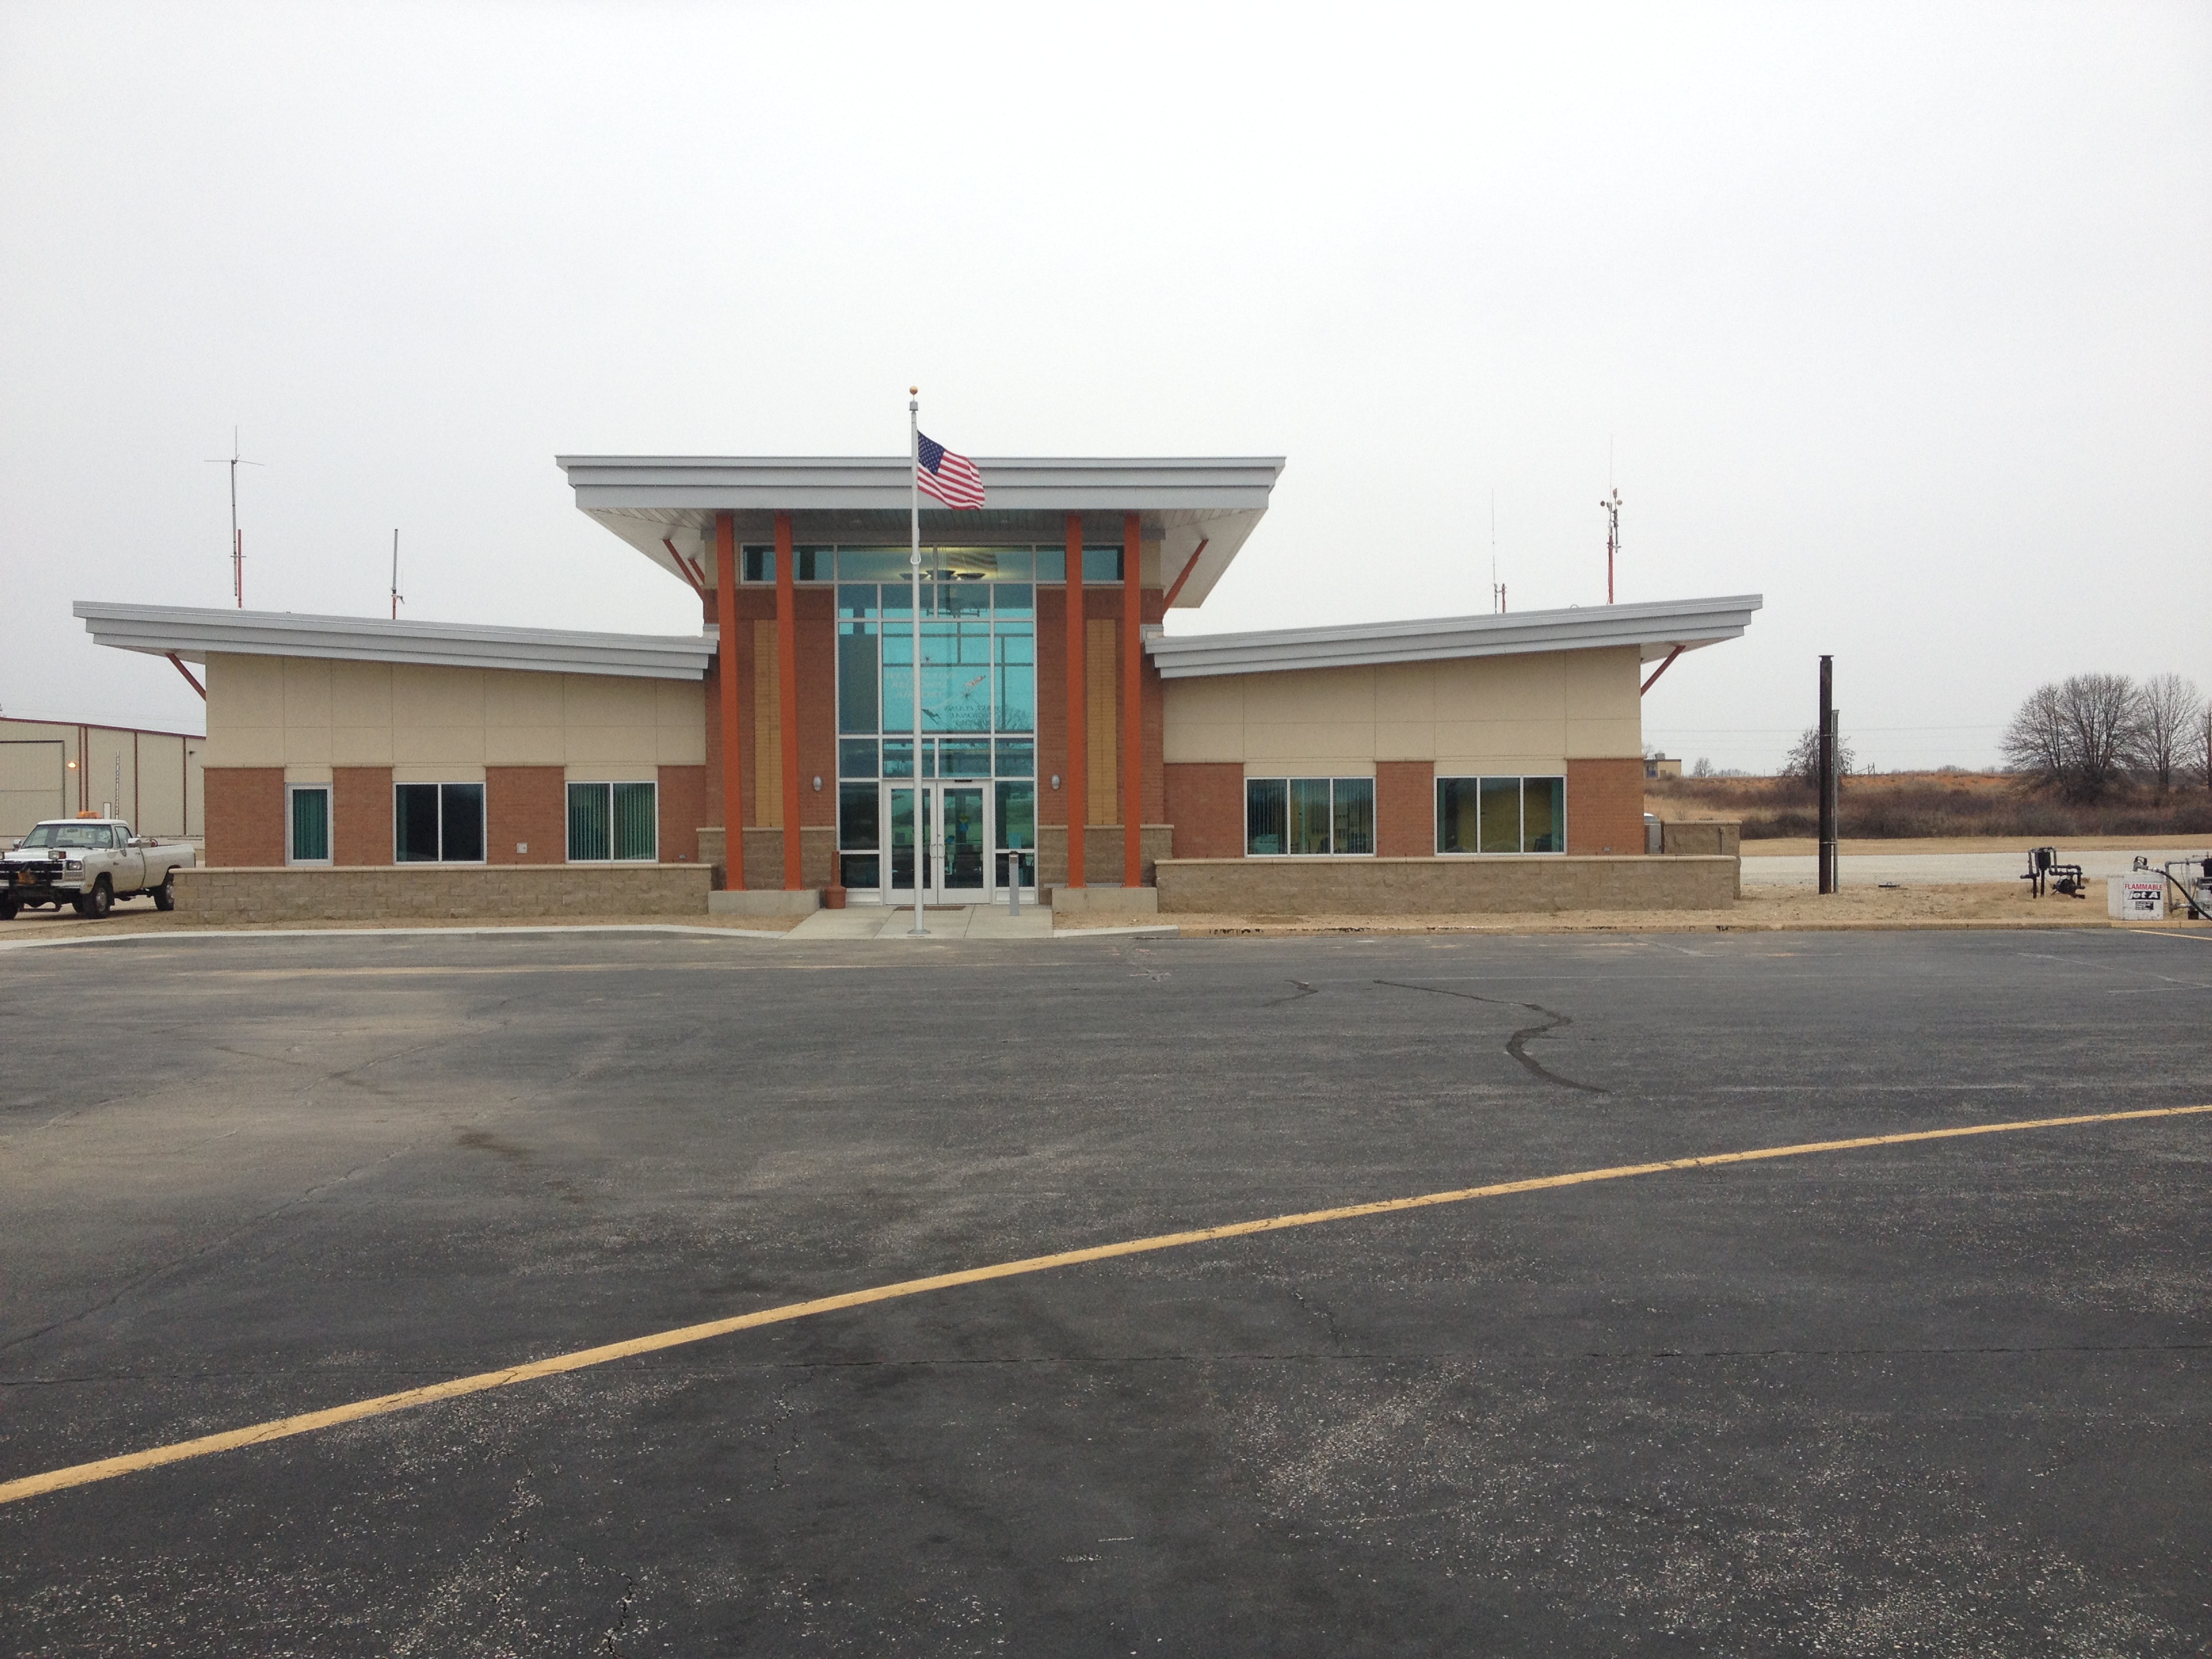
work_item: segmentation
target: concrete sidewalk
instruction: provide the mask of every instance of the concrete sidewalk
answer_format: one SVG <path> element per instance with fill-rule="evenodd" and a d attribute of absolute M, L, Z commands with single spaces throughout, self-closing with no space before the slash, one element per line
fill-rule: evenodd
<path fill-rule="evenodd" d="M 1048 939 L 1054 934 L 1051 910 L 1025 906 L 1018 916 L 1010 916 L 1005 906 L 926 908 L 923 914 L 929 942 L 957 939 Z M 905 942 L 914 924 L 913 908 L 867 906 L 815 911 L 782 936 L 787 941 L 805 943 L 834 940 L 878 939 Z"/>

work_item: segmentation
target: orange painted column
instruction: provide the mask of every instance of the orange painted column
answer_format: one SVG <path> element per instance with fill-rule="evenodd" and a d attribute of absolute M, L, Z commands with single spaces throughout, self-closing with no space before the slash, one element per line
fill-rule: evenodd
<path fill-rule="evenodd" d="M 1068 843 L 1066 885 L 1079 890 L 1085 886 L 1085 843 L 1087 818 L 1087 742 L 1085 626 L 1082 600 L 1083 523 L 1080 514 L 1069 514 L 1065 520 L 1066 571 L 1066 794 L 1067 805 Z"/>
<path fill-rule="evenodd" d="M 798 890 L 802 884 L 802 850 L 797 698 L 795 562 L 790 514 L 777 513 L 774 528 L 777 575 L 778 659 L 785 890 Z"/>
<path fill-rule="evenodd" d="M 1121 755 L 1123 763 L 1124 885 L 1131 889 L 1141 885 L 1143 742 L 1141 654 L 1142 593 L 1141 579 L 1141 531 L 1139 514 L 1124 514 L 1123 531 L 1122 726 Z"/>
<path fill-rule="evenodd" d="M 737 657 L 737 558 L 732 516 L 726 512 L 715 514 L 716 612 L 719 639 L 717 657 L 720 714 L 722 817 L 726 842 L 726 890 L 742 890 L 744 886 L 742 790 L 743 750 L 739 721 Z"/>

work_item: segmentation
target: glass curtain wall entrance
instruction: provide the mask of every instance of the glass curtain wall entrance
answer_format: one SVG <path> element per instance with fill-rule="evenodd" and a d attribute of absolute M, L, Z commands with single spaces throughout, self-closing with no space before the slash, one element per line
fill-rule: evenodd
<path fill-rule="evenodd" d="M 906 548 L 799 549 L 798 571 L 835 574 L 837 600 L 840 880 L 856 901 L 912 903 L 919 878 L 924 903 L 1004 902 L 1011 883 L 1033 896 L 1036 884 L 1036 583 L 1064 580 L 1060 549 L 925 547 L 921 599 L 921 748 L 915 753 L 914 601 Z"/>

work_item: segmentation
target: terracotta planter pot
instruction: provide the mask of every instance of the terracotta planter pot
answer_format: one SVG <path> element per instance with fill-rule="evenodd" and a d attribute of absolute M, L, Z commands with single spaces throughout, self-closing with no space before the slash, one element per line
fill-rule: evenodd
<path fill-rule="evenodd" d="M 842 910 L 847 907 L 847 890 L 842 885 L 833 884 L 825 890 L 823 902 L 825 909 Z"/>

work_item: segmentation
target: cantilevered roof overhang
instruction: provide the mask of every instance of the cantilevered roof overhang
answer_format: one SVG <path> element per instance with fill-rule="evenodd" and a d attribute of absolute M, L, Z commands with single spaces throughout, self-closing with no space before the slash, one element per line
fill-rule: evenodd
<path fill-rule="evenodd" d="M 701 680 L 714 653 L 714 641 L 702 636 L 641 635 L 225 610 L 80 602 L 73 609 L 98 644 L 204 664 L 210 654 L 279 656 L 668 679 Z"/>
<path fill-rule="evenodd" d="M 1148 636 L 1145 647 L 1164 679 L 1600 648 L 1635 647 L 1645 661 L 1741 636 L 1764 601 L 1759 594 L 1729 597 L 1234 634 Z"/>
<path fill-rule="evenodd" d="M 740 542 L 768 541 L 777 514 L 790 513 L 797 542 L 904 544 L 908 538 L 909 463 L 906 457 L 703 457 L 557 456 L 581 509 L 657 564 L 696 586 L 714 582 L 713 527 L 717 513 L 730 513 Z M 1170 585 L 1203 548 L 1176 601 L 1178 608 L 1197 605 L 1206 597 L 1266 510 L 1284 458 L 976 458 L 988 499 L 983 509 L 953 513 L 923 500 L 922 535 L 927 544 L 980 546 L 1061 543 L 1068 514 L 1084 516 L 1087 540 L 1119 544 L 1125 513 L 1139 514 L 1146 539 L 1162 543 L 1162 585 Z"/>

